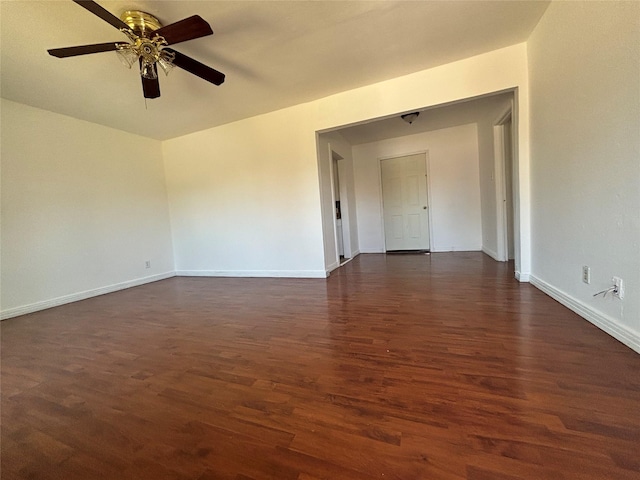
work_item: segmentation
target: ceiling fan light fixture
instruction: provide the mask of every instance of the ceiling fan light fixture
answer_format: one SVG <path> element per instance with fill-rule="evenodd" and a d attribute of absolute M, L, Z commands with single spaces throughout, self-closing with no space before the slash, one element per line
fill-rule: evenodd
<path fill-rule="evenodd" d="M 157 70 L 155 67 L 155 63 L 145 62 L 147 61 L 141 61 L 141 67 L 140 71 L 141 77 L 148 79 L 153 80 L 157 79 Z"/>
<path fill-rule="evenodd" d="M 131 68 L 134 64 L 138 62 L 139 55 L 130 47 L 132 46 L 128 44 L 120 47 L 116 50 L 118 57 L 122 64 L 126 66 L 127 68 Z"/>
<path fill-rule="evenodd" d="M 138 61 L 140 65 L 140 74 L 143 79 L 157 80 L 157 63 L 161 67 L 166 76 L 173 66 L 172 64 L 175 54 L 162 51 L 168 43 L 163 36 L 152 33 L 163 26 L 158 19 L 145 12 L 129 10 L 124 12 L 120 18 L 132 29 L 120 29 L 129 39 L 130 43 L 119 47 L 117 51 L 122 62 L 130 68 Z"/>
<path fill-rule="evenodd" d="M 197 14 L 170 24 L 163 26 L 157 18 L 150 14 L 136 10 L 128 10 L 118 18 L 93 0 L 74 0 L 74 2 L 117 29 L 128 38 L 128 42 L 109 42 L 50 49 L 48 53 L 57 58 L 64 58 L 97 53 L 115 51 L 120 61 L 130 69 L 138 61 L 144 98 L 158 98 L 160 94 L 158 75 L 158 64 L 166 75 L 176 66 L 215 85 L 221 85 L 225 79 L 224 74 L 167 46 L 214 34 L 211 26 Z"/>
<path fill-rule="evenodd" d="M 168 76 L 169 74 L 175 66 L 173 62 L 176 55 L 172 53 L 164 50 L 160 52 L 160 54 L 157 63 L 161 68 L 165 75 Z"/>

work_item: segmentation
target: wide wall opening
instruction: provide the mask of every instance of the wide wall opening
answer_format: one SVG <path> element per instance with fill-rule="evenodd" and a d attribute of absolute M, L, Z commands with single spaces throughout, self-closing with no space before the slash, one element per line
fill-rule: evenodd
<path fill-rule="evenodd" d="M 499 262 L 515 258 L 515 271 L 519 264 L 518 195 L 516 90 L 428 108 L 416 109 L 411 123 L 402 118 L 402 112 L 390 117 L 375 119 L 318 133 L 318 160 L 323 209 L 323 233 L 325 241 L 325 266 L 328 272 L 340 265 L 346 251 L 352 257 L 360 253 L 381 253 L 398 250 L 410 250 L 438 252 L 463 251 L 482 251 Z M 341 221 L 337 223 L 335 201 L 339 201 Z M 335 176 L 335 169 L 339 169 L 338 182 Z M 345 237 L 345 222 L 349 233 Z"/>

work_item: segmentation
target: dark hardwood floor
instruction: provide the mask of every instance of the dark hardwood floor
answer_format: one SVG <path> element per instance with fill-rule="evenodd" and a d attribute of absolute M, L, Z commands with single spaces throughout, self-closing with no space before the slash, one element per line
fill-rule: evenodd
<path fill-rule="evenodd" d="M 545 479 L 640 479 L 640 356 L 529 285 L 517 283 L 508 267 L 478 253 L 421 255 L 361 255 L 325 279 L 174 278 L 13 319 L 2 322 L 1 479 L 231 479 L 366 480 L 459 479 L 488 480 Z"/>

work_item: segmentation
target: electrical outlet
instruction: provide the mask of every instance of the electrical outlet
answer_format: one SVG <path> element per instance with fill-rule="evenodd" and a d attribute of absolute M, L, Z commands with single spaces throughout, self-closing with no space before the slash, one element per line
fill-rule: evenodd
<path fill-rule="evenodd" d="M 587 284 L 590 284 L 590 267 L 586 266 L 583 266 L 582 269 L 582 281 Z"/>
<path fill-rule="evenodd" d="M 623 300 L 624 296 L 624 284 L 622 279 L 618 277 L 614 277 L 613 276 L 612 281 L 614 285 L 613 295 L 618 298 Z"/>
<path fill-rule="evenodd" d="M 151 268 L 151 263 L 148 259 L 146 262 L 145 260 L 145 268 L 147 269 Z"/>

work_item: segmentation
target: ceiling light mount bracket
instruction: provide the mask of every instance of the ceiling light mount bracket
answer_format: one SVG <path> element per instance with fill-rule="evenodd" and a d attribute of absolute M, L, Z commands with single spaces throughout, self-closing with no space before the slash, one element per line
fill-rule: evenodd
<path fill-rule="evenodd" d="M 419 110 L 418 112 L 414 112 L 401 115 L 401 119 L 406 122 L 406 123 L 411 124 L 417 119 L 420 114 Z"/>
<path fill-rule="evenodd" d="M 127 10 L 120 15 L 120 19 L 131 28 L 136 35 L 149 38 L 151 37 L 151 32 L 155 31 L 162 27 L 161 23 L 157 18 L 150 14 L 139 10 Z"/>

